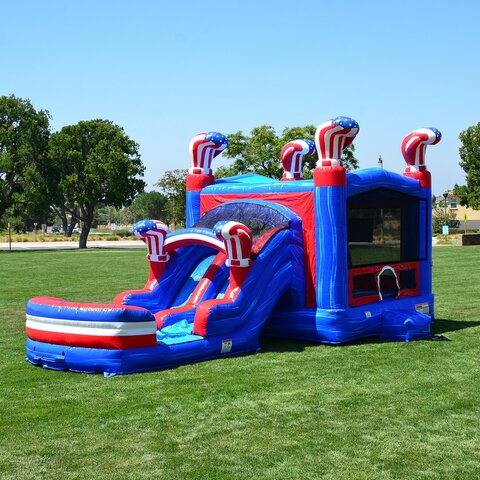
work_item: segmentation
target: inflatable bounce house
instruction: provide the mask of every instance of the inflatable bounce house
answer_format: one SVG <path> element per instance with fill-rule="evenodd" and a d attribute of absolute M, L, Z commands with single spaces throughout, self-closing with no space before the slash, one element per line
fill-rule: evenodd
<path fill-rule="evenodd" d="M 339 117 L 322 123 L 316 131 L 315 141 L 299 140 L 287 143 L 280 154 L 284 172 L 281 180 L 250 174 L 221 179 L 213 178 L 211 160 L 229 145 L 227 138 L 218 132 L 202 133 L 193 138 L 190 145 L 192 164 L 187 177 L 187 217 L 185 230 L 170 232 L 164 223 L 152 219 L 137 223 L 132 230 L 148 247 L 149 277 L 144 289 L 122 292 L 109 304 L 73 303 L 58 298 L 36 297 L 27 302 L 27 361 L 52 369 L 117 374 L 172 367 L 177 365 L 259 350 L 259 334 L 333 344 L 374 336 L 393 341 L 410 341 L 429 337 L 434 301 L 431 286 L 431 178 L 425 163 L 425 146 L 439 143 L 442 134 L 434 128 L 422 128 L 407 135 L 401 146 L 407 165 L 402 175 L 377 168 L 346 172 L 341 160 L 342 151 L 353 141 L 359 130 L 358 122 L 346 117 Z M 311 180 L 302 177 L 303 157 L 316 151 L 319 158 Z"/>

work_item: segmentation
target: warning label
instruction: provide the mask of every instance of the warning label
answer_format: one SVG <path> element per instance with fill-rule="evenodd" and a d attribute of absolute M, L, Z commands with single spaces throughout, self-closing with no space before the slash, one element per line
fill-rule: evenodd
<path fill-rule="evenodd" d="M 427 316 L 430 312 L 429 311 L 429 303 L 427 302 L 421 302 L 423 303 L 415 304 L 415 310 L 420 313 L 426 314 Z"/>
<path fill-rule="evenodd" d="M 221 353 L 227 353 L 231 351 L 233 343 L 232 339 L 224 339 L 226 340 L 222 340 L 222 344 Z"/>

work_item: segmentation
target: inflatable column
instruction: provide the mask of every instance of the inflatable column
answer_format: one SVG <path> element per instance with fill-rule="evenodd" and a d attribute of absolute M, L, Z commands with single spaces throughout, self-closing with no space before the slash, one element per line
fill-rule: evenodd
<path fill-rule="evenodd" d="M 402 153 L 407 164 L 403 175 L 418 180 L 424 193 L 425 202 L 422 202 L 421 209 L 425 208 L 426 212 L 420 211 L 420 232 L 426 232 L 426 241 L 420 242 L 420 248 L 423 249 L 419 253 L 420 258 L 426 258 L 428 262 L 422 262 L 420 276 L 420 291 L 424 294 L 432 294 L 432 254 L 431 250 L 432 226 L 432 210 L 431 175 L 426 166 L 425 161 L 426 149 L 427 145 L 434 145 L 440 142 L 441 138 L 441 132 L 434 128 L 422 128 L 409 133 L 403 140 L 401 146 Z M 427 251 L 424 250 L 428 244 Z M 426 225 L 422 224 L 425 220 Z"/>
<path fill-rule="evenodd" d="M 218 132 L 203 132 L 194 136 L 190 142 L 189 148 L 192 164 L 187 175 L 186 184 L 186 228 L 192 227 L 200 218 L 200 193 L 203 188 L 214 183 L 215 179 L 212 173 L 211 164 L 213 159 L 223 151 L 228 145 L 228 140 L 226 136 Z"/>
<path fill-rule="evenodd" d="M 348 305 L 348 266 L 347 243 L 346 196 L 346 170 L 341 161 L 342 151 L 352 143 L 359 130 L 358 122 L 350 118 L 341 116 L 323 123 L 316 129 L 315 142 L 319 158 L 314 171 L 314 191 L 316 246 L 316 279 L 317 289 L 316 293 L 317 309 L 335 310 L 346 309 Z"/>
<path fill-rule="evenodd" d="M 154 220 L 143 220 L 135 224 L 132 229 L 133 233 L 147 245 L 148 253 L 146 257 L 150 265 L 150 270 L 149 279 L 145 288 L 148 289 L 154 286 L 164 271 L 170 257 L 168 253 L 164 251 L 165 238 L 169 230 L 167 226 L 162 222 Z"/>
<path fill-rule="evenodd" d="M 303 160 L 305 155 L 312 154 L 316 151 L 314 142 L 307 139 L 300 140 L 289 141 L 282 149 L 280 157 L 284 170 L 281 180 L 284 181 L 302 180 L 304 179 L 302 171 L 303 167 Z"/>
<path fill-rule="evenodd" d="M 234 221 L 219 221 L 213 228 L 215 235 L 220 239 L 224 241 L 227 254 L 226 264 L 230 269 L 230 285 L 227 293 L 242 287 L 244 281 L 249 271 L 252 262 L 250 257 L 252 245 L 252 234 L 249 228 L 242 224 Z"/>

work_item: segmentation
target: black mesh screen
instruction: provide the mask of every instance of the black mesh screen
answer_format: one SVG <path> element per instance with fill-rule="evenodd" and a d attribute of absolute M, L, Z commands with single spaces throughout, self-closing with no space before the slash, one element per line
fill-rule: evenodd
<path fill-rule="evenodd" d="M 426 204 L 422 210 L 421 205 L 425 200 L 398 192 L 386 189 L 376 189 L 351 197 L 348 201 L 348 233 L 349 267 L 355 267 L 421 260 L 421 251 L 426 251 L 426 246 L 421 250 L 420 241 L 425 242 L 425 231 L 420 232 L 420 217 L 421 211 L 426 212 Z"/>
<path fill-rule="evenodd" d="M 235 221 L 245 225 L 251 230 L 255 240 L 269 230 L 279 227 L 289 228 L 289 218 L 274 208 L 270 207 L 266 205 L 252 202 L 230 202 L 218 206 L 203 215 L 199 221 L 193 227 L 213 228 L 216 223 L 223 220 Z"/>

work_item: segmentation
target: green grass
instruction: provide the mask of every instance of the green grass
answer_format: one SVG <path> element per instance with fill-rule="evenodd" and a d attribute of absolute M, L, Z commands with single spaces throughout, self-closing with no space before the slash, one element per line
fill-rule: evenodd
<path fill-rule="evenodd" d="M 113 377 L 43 370 L 24 362 L 24 309 L 27 298 L 37 295 L 59 296 L 70 300 L 109 301 L 123 289 L 142 287 L 147 271 L 144 251 L 64 251 L 0 253 L 0 478 L 6 479 L 410 479 L 480 479 L 480 247 L 434 249 L 434 285 L 437 321 L 433 333 L 447 336 L 450 341 L 424 341 L 408 343 L 383 343 L 375 339 L 337 347 L 294 341 L 264 340 L 262 353 L 227 358 L 155 372 Z"/>

